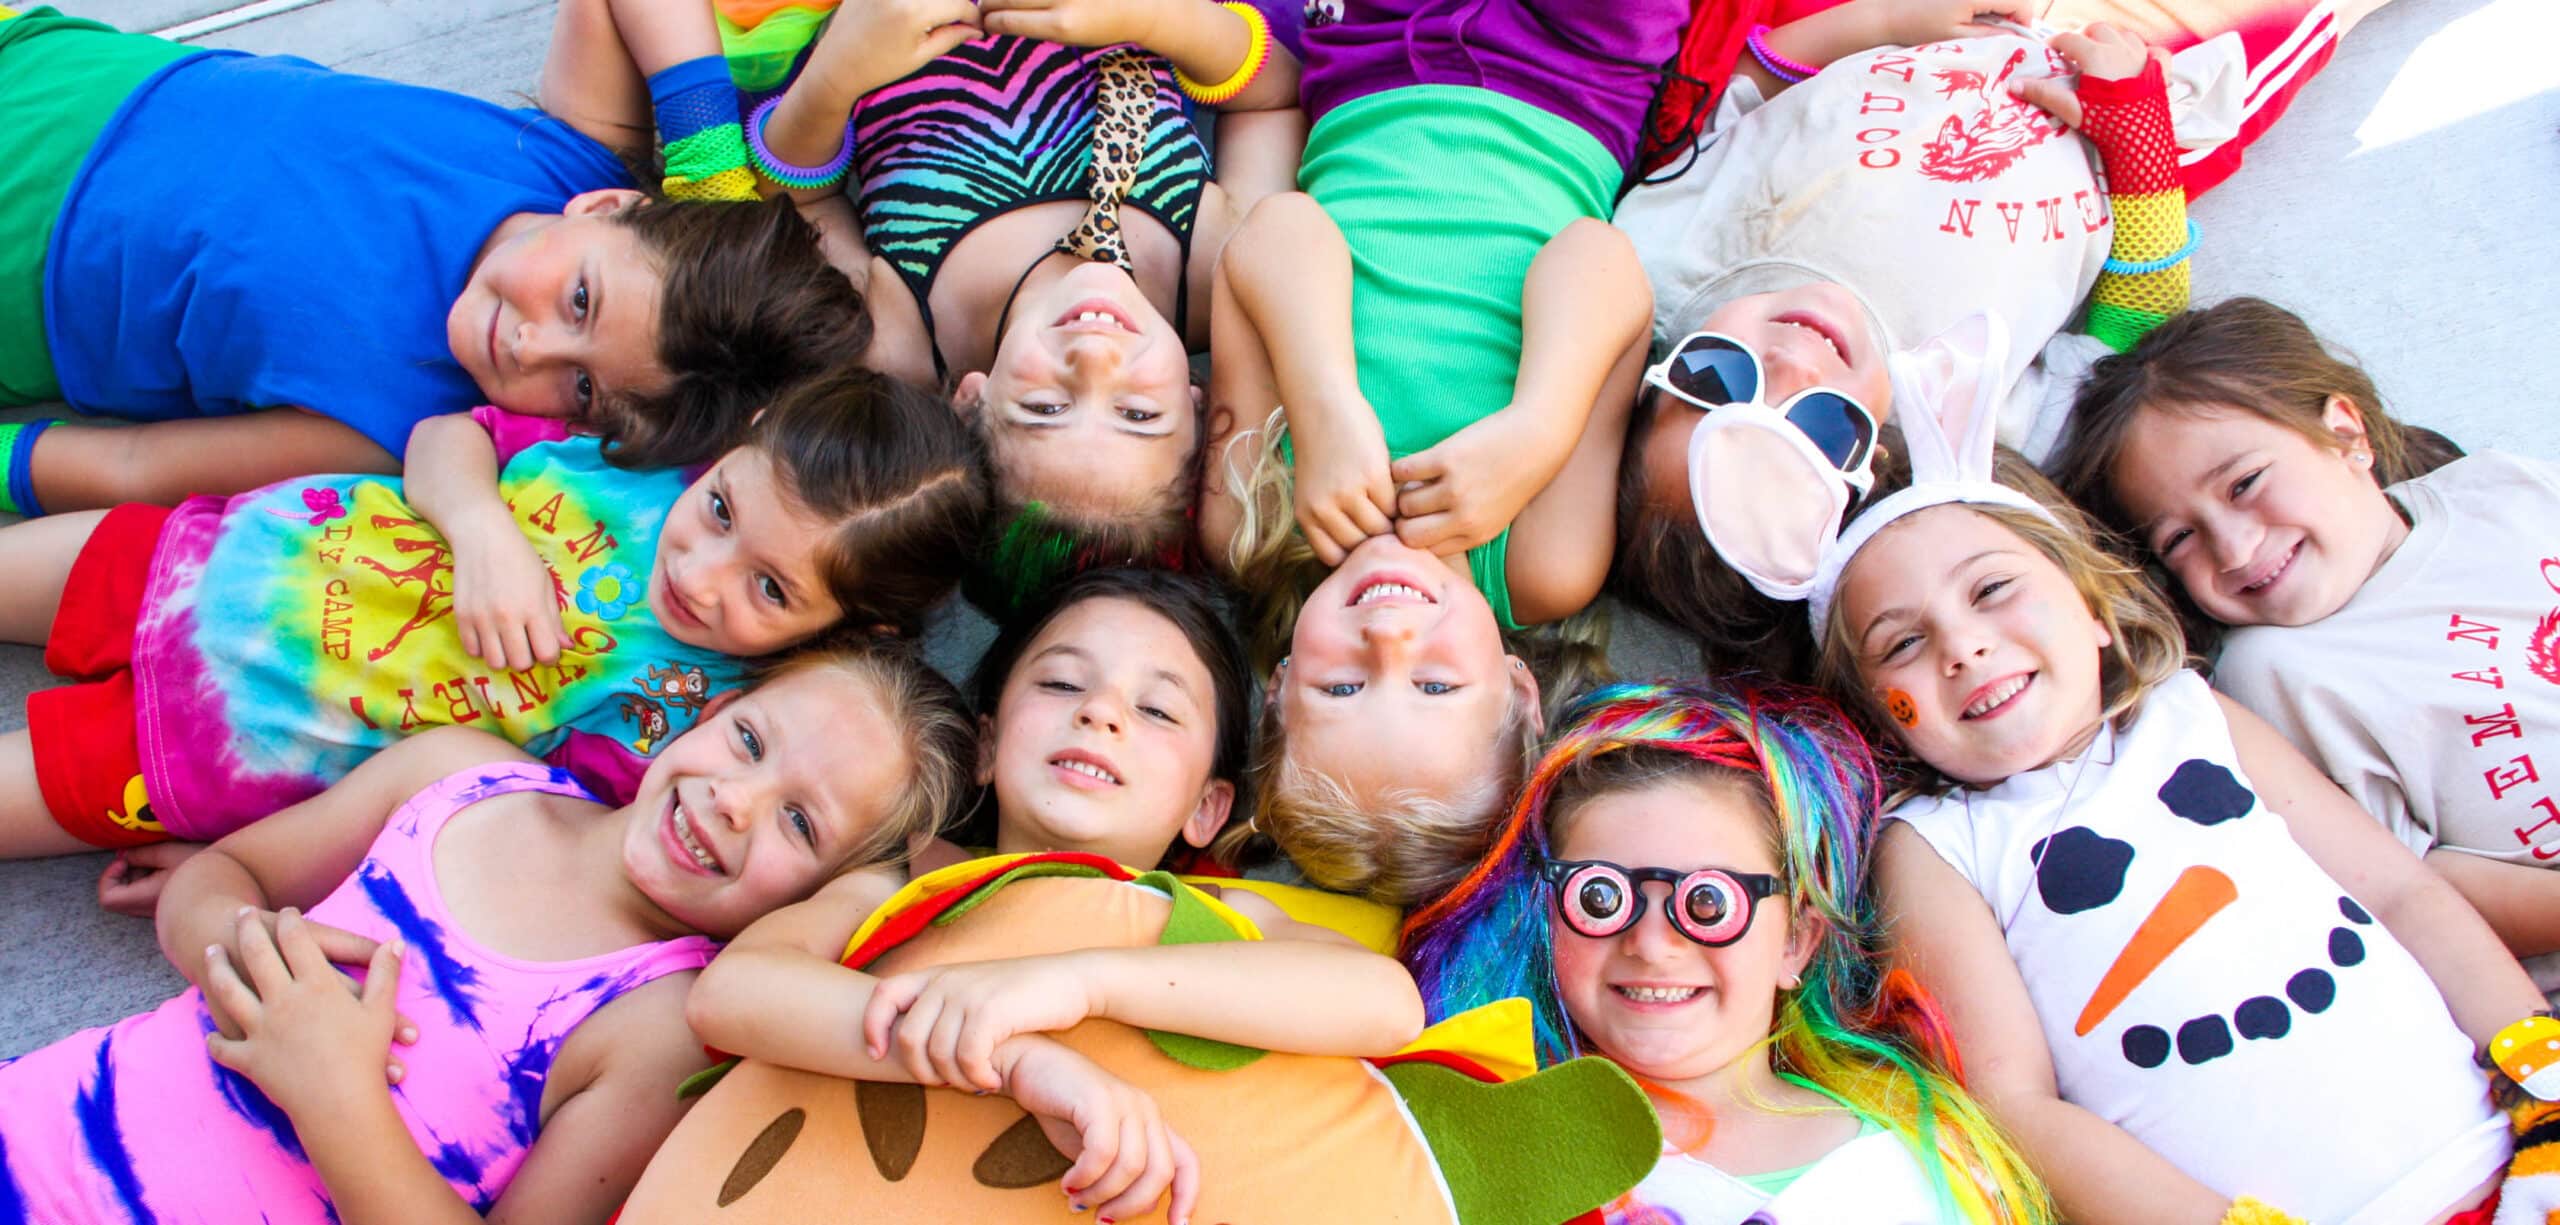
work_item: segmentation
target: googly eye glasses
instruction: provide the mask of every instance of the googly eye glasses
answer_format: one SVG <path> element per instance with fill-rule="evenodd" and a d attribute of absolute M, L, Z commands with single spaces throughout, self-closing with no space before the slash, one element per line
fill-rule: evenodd
<path fill-rule="evenodd" d="M 1708 868 L 1684 873 L 1657 867 L 1631 868 L 1599 860 L 1570 861 L 1550 860 L 1541 864 L 1540 873 L 1553 889 L 1557 913 L 1572 930 L 1585 937 L 1606 938 L 1627 930 L 1640 919 L 1644 906 L 1641 887 L 1650 881 L 1669 885 L 1662 907 L 1672 926 L 1691 941 L 1706 947 L 1727 947 L 1743 938 L 1754 920 L 1757 902 L 1776 894 L 1783 885 L 1778 876 Z"/>

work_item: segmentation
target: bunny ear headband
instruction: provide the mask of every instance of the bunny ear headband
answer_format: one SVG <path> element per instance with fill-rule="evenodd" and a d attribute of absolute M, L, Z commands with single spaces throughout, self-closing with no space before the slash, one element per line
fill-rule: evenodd
<path fill-rule="evenodd" d="M 1911 471 L 1912 484 L 1865 508 L 1822 551 L 1808 599 L 1808 612 L 1816 641 L 1822 638 L 1843 571 L 1854 556 L 1888 525 L 1915 512 L 1950 503 L 2006 506 L 2057 522 L 2053 512 L 2027 495 L 1993 480 L 1993 463 L 2002 371 L 2008 344 L 2005 326 L 1996 316 L 1978 313 L 1913 350 L 1890 356 L 1896 420 L 1902 432 Z"/>
<path fill-rule="evenodd" d="M 1889 355 L 1895 418 L 1901 427 L 1912 470 L 1912 486 L 1888 496 L 1842 524 L 1850 493 L 1846 478 L 1802 438 L 1781 439 L 1796 446 L 1751 450 L 1719 439 L 1798 433 L 1796 426 L 1756 406 L 1730 405 L 1708 412 L 1692 439 L 1689 458 L 1690 494 L 1703 531 L 1720 557 L 1766 596 L 1783 601 L 1805 600 L 1819 640 L 1844 566 L 1876 533 L 1902 516 L 1951 501 L 2003 505 L 2053 517 L 2033 499 L 1992 480 L 1993 448 L 2007 347 L 2006 328 L 1996 316 L 1976 315 L 1914 349 Z M 1808 502 L 1810 488 L 1826 495 L 1827 505 Z M 1756 425 L 1757 431 L 1722 427 Z"/>

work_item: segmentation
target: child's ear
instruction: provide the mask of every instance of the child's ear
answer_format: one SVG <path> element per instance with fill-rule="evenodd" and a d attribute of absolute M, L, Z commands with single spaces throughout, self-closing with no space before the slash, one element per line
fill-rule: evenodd
<path fill-rule="evenodd" d="M 2343 450 L 2352 455 L 2370 456 L 2369 431 L 2359 409 L 2351 398 L 2342 394 L 2332 394 L 2325 402 L 2322 416 L 2323 424 L 2338 438 Z"/>
<path fill-rule="evenodd" d="M 984 389 L 989 377 L 985 373 L 973 371 L 963 376 L 954 387 L 951 397 L 952 407 L 964 422 L 974 422 L 984 405 Z"/>
<path fill-rule="evenodd" d="M 568 216 L 595 216 L 608 215 L 629 209 L 646 200 L 644 192 L 626 188 L 607 188 L 584 192 L 570 198 L 561 208 L 562 214 Z"/>
<path fill-rule="evenodd" d="M 979 787 L 991 786 L 996 766 L 996 741 L 992 719 L 986 715 L 980 715 L 977 721 L 977 757 L 975 773 L 975 782 Z"/>
<path fill-rule="evenodd" d="M 1506 661 L 1518 700 L 1525 704 L 1524 708 L 1535 714 L 1542 711 L 1540 683 L 1525 661 L 1516 655 L 1508 655 Z M 1536 726 L 1543 726 L 1543 717 L 1532 719 Z"/>
<path fill-rule="evenodd" d="M 1782 963 L 1782 980 L 1799 981 L 1828 930 L 1828 923 L 1812 905 L 1804 904 L 1795 909 L 1790 923 L 1787 943 Z"/>
<path fill-rule="evenodd" d="M 1206 849 L 1229 821 L 1235 796 L 1235 786 L 1227 780 L 1211 780 L 1202 792 L 1199 803 L 1180 831 L 1182 839 L 1192 847 Z"/>

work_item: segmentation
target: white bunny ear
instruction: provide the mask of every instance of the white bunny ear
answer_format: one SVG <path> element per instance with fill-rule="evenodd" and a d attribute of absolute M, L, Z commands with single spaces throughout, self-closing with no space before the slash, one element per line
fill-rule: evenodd
<path fill-rule="evenodd" d="M 2005 326 L 1995 314 L 1975 314 L 1912 349 L 1890 355 L 1895 420 L 1901 429 L 1909 455 L 1914 483 L 1991 480 L 2001 375 L 2007 356 L 2008 340 Z"/>

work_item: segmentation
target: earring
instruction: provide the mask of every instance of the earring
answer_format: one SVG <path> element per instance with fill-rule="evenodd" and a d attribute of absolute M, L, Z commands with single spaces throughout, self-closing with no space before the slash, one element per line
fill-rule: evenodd
<path fill-rule="evenodd" d="M 1801 984 L 1800 975 L 1790 973 L 1782 978 L 1780 982 L 1781 989 L 1791 991 L 1798 989 Z"/>
<path fill-rule="evenodd" d="M 1289 666 L 1290 660 L 1290 656 L 1285 656 L 1277 663 L 1277 668 L 1281 670 L 1286 670 Z"/>
<path fill-rule="evenodd" d="M 1516 669 L 1525 670 L 1526 666 L 1525 662 L 1516 658 L 1511 661 L 1511 666 Z"/>
<path fill-rule="evenodd" d="M 2359 467 L 2370 467 L 2373 460 L 2373 454 L 2367 450 L 2360 449 L 2351 453 L 2351 460 Z"/>

